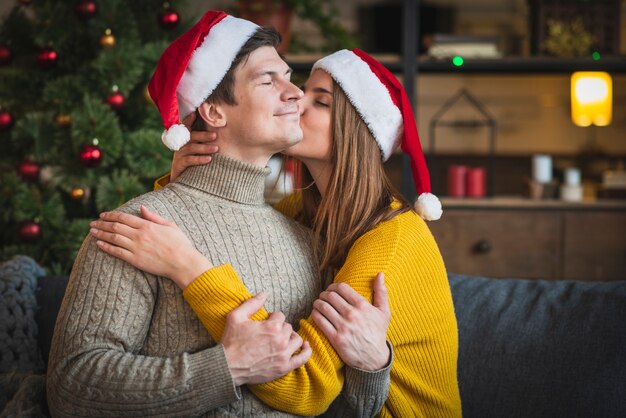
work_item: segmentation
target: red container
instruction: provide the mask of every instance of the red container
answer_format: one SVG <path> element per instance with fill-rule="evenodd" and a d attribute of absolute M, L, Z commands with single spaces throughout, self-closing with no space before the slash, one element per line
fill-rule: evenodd
<path fill-rule="evenodd" d="M 459 165 L 450 165 L 448 168 L 448 182 L 447 195 L 451 197 L 464 197 L 466 194 L 466 177 L 467 167 Z"/>
<path fill-rule="evenodd" d="M 466 196 L 469 197 L 479 198 L 485 196 L 486 184 L 486 173 L 484 167 L 477 167 L 473 168 L 469 168 L 466 173 Z"/>

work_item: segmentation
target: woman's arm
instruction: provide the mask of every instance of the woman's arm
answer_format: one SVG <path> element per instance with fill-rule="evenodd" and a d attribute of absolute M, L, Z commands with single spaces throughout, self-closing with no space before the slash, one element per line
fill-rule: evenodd
<path fill-rule="evenodd" d="M 334 399 L 343 383 L 343 362 L 330 341 L 310 316 L 305 320 L 301 320 L 298 334 L 311 345 L 313 353 L 308 362 L 303 366 L 274 381 L 258 385 L 249 385 L 250 390 L 263 401 L 274 408 L 297 414 L 319 414 L 327 409 L 329 399 L 323 393 L 334 396 L 329 400 Z M 206 271 L 192 282 L 182 293 L 211 335 L 218 340 L 221 336 L 226 315 L 247 299 L 252 296 L 231 265 L 227 264 Z M 338 401 L 344 403 L 343 410 L 348 409 L 345 404 L 346 400 L 353 413 L 362 412 L 369 416 L 375 415 L 383 405 L 389 385 L 389 369 L 379 375 L 370 375 L 369 386 L 360 384 L 352 385 L 367 393 L 359 399 L 350 399 L 350 394 L 346 398 Z M 379 271 L 376 266 L 382 266 L 384 262 L 372 263 L 369 272 L 362 269 L 355 271 L 342 268 L 335 278 L 335 283 L 345 283 L 355 288 L 367 302 L 372 300 L 373 282 Z M 376 405 L 377 409 L 361 408 L 364 398 Z M 267 313 L 263 310 L 252 318 L 259 320 L 267 319 Z M 357 253 L 347 256 L 362 257 Z"/>
<path fill-rule="evenodd" d="M 192 248 L 186 249 L 185 242 L 172 237 L 174 225 L 164 220 L 154 219 L 150 222 L 127 214 L 108 213 L 102 215 L 102 220 L 92 223 L 93 233 L 100 240 L 110 241 L 115 252 L 104 243 L 99 244 L 103 250 L 124 259 L 139 268 L 172 278 L 185 290 L 184 294 L 209 332 L 219 342 L 222 338 L 226 320 L 230 312 L 252 296 L 229 264 L 209 269 L 187 287 L 187 282 L 195 277 L 189 268 L 199 268 L 191 255 L 196 250 Z M 301 322 L 300 335 L 307 335 L 306 339 L 315 349 L 311 360 L 306 365 L 278 380 L 251 388 L 263 401 L 276 408 L 299 414 L 318 414 L 324 411 L 340 392 L 343 383 L 342 362 L 332 345 L 311 319 Z M 384 393 L 388 384 L 388 375 L 369 375 L 369 393 L 363 395 L 367 398 Z M 268 313 L 262 310 L 251 318 L 261 320 L 268 318 Z M 175 266 L 176 260 L 180 261 L 183 254 L 185 260 L 179 272 Z M 141 213 L 145 217 L 151 213 L 142 208 Z M 169 255 L 162 251 L 168 248 L 174 253 Z M 371 292 L 371 279 L 367 282 Z M 144 233 L 137 232 L 144 226 Z M 351 385 L 358 388 L 363 385 Z M 384 331 L 382 343 L 384 346 Z M 277 399 L 277 393 L 282 395 Z"/>

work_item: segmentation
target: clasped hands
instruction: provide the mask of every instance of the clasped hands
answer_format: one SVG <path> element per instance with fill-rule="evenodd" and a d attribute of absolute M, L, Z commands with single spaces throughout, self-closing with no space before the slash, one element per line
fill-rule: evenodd
<path fill-rule="evenodd" d="M 312 354 L 311 346 L 298 335 L 280 312 L 271 313 L 266 321 L 254 321 L 249 318 L 262 308 L 266 298 L 265 294 L 261 293 L 243 303 L 228 315 L 222 342 L 235 384 L 262 383 L 276 379 L 305 364 Z M 388 327 L 390 316 L 383 274 L 379 273 L 374 283 L 374 301 L 373 305 L 346 284 L 331 284 L 314 303 L 312 318 L 329 340 L 345 364 L 368 371 L 383 369 L 389 363 L 390 351 L 386 343 L 386 331 Z"/>

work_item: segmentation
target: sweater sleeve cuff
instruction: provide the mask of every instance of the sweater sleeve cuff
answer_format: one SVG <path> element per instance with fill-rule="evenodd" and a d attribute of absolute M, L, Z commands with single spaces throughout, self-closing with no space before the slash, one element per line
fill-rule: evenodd
<path fill-rule="evenodd" d="M 346 365 L 345 370 L 345 383 L 348 394 L 365 393 L 382 393 L 387 391 L 390 383 L 390 372 L 393 361 L 394 355 L 393 347 L 391 343 L 387 341 L 387 345 L 390 351 L 389 363 L 382 369 L 374 371 L 369 371 L 353 367 Z"/>
<path fill-rule="evenodd" d="M 224 405 L 241 399 L 241 392 L 239 388 L 235 386 L 227 361 L 223 345 L 219 343 L 217 346 L 195 353 L 189 355 L 188 363 L 189 371 L 192 377 L 190 382 L 194 393 L 198 402 L 214 405 L 215 400 L 220 400 Z"/>
<path fill-rule="evenodd" d="M 191 282 L 183 292 L 183 295 L 192 306 L 206 303 L 208 299 L 214 299 L 216 295 L 225 296 L 224 300 L 231 300 L 233 303 L 232 309 L 236 308 L 244 301 L 249 298 L 249 292 L 245 286 L 241 281 L 237 273 L 230 264 L 223 264 L 206 271 Z"/>
<path fill-rule="evenodd" d="M 155 181 L 153 187 L 155 188 L 152 190 L 158 190 L 164 187 L 168 184 L 170 183 L 170 173 L 167 174 L 161 177 L 156 180 Z"/>

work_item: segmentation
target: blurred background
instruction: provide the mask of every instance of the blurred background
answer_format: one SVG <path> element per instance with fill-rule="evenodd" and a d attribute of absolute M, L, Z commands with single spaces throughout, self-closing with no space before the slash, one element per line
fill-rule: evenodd
<path fill-rule="evenodd" d="M 431 225 L 450 270 L 467 274 L 514 275 L 521 277 L 577 278 L 577 274 L 599 279 L 624 278 L 626 270 L 626 171 L 626 2 L 622 0 L 439 0 L 419 1 L 341 0 L 157 1 L 85 0 L 1 0 L 0 9 L 0 141 L 5 147 L 0 159 L 2 178 L 0 201 L 0 261 L 18 253 L 31 255 L 53 273 L 66 274 L 94 216 L 152 188 L 152 181 L 169 170 L 171 153 L 160 144 L 161 122 L 145 88 L 162 50 L 208 9 L 219 9 L 279 28 L 287 42 L 281 51 L 296 71 L 296 79 L 303 82 L 315 60 L 336 49 L 358 47 L 375 55 L 403 81 L 407 68 L 403 40 L 415 32 L 414 103 L 422 145 L 429 161 L 434 192 L 443 198 L 445 218 Z M 582 71 L 608 75 L 608 84 L 591 78 L 583 92 L 594 97 L 602 90 L 604 105 L 589 110 L 575 93 L 573 74 Z M 277 199 L 299 185 L 288 170 L 279 176 L 277 160 L 272 162 L 273 174 L 268 180 L 268 198 Z M 406 162 L 398 153 L 385 165 L 395 184 L 412 199 Z M 407 9 L 415 12 L 412 29 L 404 24 Z"/>

